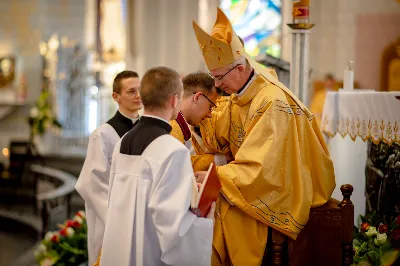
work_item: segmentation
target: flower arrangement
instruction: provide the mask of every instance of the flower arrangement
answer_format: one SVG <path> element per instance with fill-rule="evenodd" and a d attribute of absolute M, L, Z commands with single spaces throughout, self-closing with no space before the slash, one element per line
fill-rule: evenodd
<path fill-rule="evenodd" d="M 381 220 L 375 212 L 366 217 L 360 216 L 358 220 L 358 228 L 355 228 L 355 235 L 353 240 L 354 256 L 354 265 L 369 265 L 373 266 L 386 265 L 384 266 L 393 265 L 397 265 L 397 261 L 400 256 L 400 215 L 392 221 L 389 225 L 381 223 Z"/>
<path fill-rule="evenodd" d="M 49 96 L 49 92 L 43 91 L 36 102 L 35 106 L 31 107 L 30 114 L 28 120 L 31 126 L 31 130 L 33 135 L 37 134 L 41 135 L 45 133 L 46 130 L 52 127 L 55 127 L 59 129 L 62 127 L 58 120 L 54 116 L 52 111 L 48 100 Z"/>
<path fill-rule="evenodd" d="M 84 211 L 78 211 L 72 220 L 66 220 L 63 225 L 58 225 L 60 230 L 53 232 L 47 232 L 41 243 L 37 248 L 34 253 L 36 261 L 42 266 L 61 265 L 59 266 L 74 265 L 79 265 L 86 262 L 88 258 L 87 247 L 87 229 L 85 213 Z"/>

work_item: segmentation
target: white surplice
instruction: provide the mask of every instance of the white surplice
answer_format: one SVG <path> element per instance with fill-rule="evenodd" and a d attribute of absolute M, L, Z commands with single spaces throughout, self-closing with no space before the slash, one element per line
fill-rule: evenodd
<path fill-rule="evenodd" d="M 146 148 L 141 156 L 120 154 L 120 140 L 115 147 L 111 169 L 109 197 L 109 206 L 100 262 L 101 266 L 119 265 L 124 266 L 153 266 L 166 265 L 189 266 L 203 266 L 210 265 L 211 261 L 213 230 L 213 223 L 211 219 L 200 218 L 193 214 L 189 209 L 191 201 L 194 176 L 188 149 L 172 136 L 167 134 L 157 138 Z"/>
<path fill-rule="evenodd" d="M 100 251 L 104 232 L 108 203 L 108 187 L 112 155 L 115 145 L 120 139 L 119 135 L 111 125 L 105 123 L 96 129 L 89 138 L 87 155 L 81 172 L 75 187 L 79 194 L 85 201 L 85 207 L 88 230 L 87 239 L 88 237 L 88 245 L 89 265 L 93 265 L 97 259 Z"/>

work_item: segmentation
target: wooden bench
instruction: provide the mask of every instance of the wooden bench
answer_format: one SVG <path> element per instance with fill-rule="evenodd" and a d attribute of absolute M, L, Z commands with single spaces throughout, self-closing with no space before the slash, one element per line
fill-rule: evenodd
<path fill-rule="evenodd" d="M 311 209 L 310 218 L 307 224 L 296 240 L 289 239 L 284 235 L 276 230 L 270 229 L 268 244 L 268 265 L 281 266 L 281 265 L 300 266 L 322 265 L 327 266 L 351 265 L 353 261 L 353 249 L 352 245 L 354 225 L 354 206 L 350 199 L 354 188 L 347 184 L 340 187 L 344 199 L 340 202 L 332 198 L 325 205 Z"/>

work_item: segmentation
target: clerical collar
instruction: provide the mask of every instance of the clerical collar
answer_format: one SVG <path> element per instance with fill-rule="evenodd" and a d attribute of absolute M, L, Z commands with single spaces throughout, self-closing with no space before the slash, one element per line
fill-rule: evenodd
<path fill-rule="evenodd" d="M 243 95 L 245 91 L 251 83 L 250 81 L 251 81 L 258 75 L 255 75 L 255 73 L 254 69 L 253 69 L 248 79 L 242 87 L 241 90 L 240 88 L 236 94 L 238 96 L 239 96 Z"/>
<path fill-rule="evenodd" d="M 142 117 L 147 117 L 157 119 L 163 121 L 169 125 L 169 122 L 166 120 L 160 117 L 152 115 L 145 114 L 144 113 Z"/>
<path fill-rule="evenodd" d="M 137 118 L 133 118 L 129 117 L 119 110 L 118 109 L 118 113 L 122 115 L 124 117 L 132 121 L 133 124 L 135 124 L 139 118 L 139 114 Z"/>
<path fill-rule="evenodd" d="M 184 136 L 184 140 L 187 141 L 191 138 L 191 132 L 188 124 L 182 113 L 183 112 L 179 112 L 176 119 L 175 119 L 178 124 L 179 125 Z"/>
<path fill-rule="evenodd" d="M 127 132 L 132 129 L 135 124 L 131 119 L 123 115 L 121 112 L 117 111 L 114 116 L 109 121 L 108 119 L 107 123 L 112 126 L 119 136 L 121 137 Z"/>
<path fill-rule="evenodd" d="M 142 115 L 139 121 L 140 124 L 144 123 L 151 124 L 158 126 L 168 131 L 168 133 L 170 133 L 172 129 L 172 127 L 169 122 L 162 118 L 157 116 L 149 115 Z"/>

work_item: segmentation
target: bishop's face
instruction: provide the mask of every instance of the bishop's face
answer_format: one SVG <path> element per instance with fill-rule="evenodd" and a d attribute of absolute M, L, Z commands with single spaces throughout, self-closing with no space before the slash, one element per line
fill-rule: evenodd
<path fill-rule="evenodd" d="M 129 78 L 121 80 L 121 90 L 119 94 L 118 102 L 120 106 L 120 108 L 126 110 L 130 112 L 135 112 L 141 109 L 142 108 L 142 104 L 141 99 L 139 93 L 140 79 L 138 78 Z"/>
<path fill-rule="evenodd" d="M 213 70 L 211 70 L 211 74 L 214 80 L 215 86 L 222 90 L 228 94 L 231 94 L 236 92 L 240 90 L 240 89 L 246 81 L 246 79 L 244 75 L 245 70 L 243 65 L 239 64 L 231 68 L 225 67 L 219 69 Z"/>

